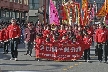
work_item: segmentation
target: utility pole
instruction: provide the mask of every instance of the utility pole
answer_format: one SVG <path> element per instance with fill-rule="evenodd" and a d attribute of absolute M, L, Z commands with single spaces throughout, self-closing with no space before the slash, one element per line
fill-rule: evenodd
<path fill-rule="evenodd" d="M 46 0 L 43 0 L 44 4 L 44 23 L 46 26 Z"/>

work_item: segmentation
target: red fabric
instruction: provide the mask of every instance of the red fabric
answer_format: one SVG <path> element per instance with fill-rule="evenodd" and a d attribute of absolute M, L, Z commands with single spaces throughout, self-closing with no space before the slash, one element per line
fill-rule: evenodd
<path fill-rule="evenodd" d="M 95 39 L 95 41 L 101 43 L 106 42 L 107 38 L 108 29 L 107 31 L 104 27 L 104 29 L 100 28 L 96 30 Z"/>
<path fill-rule="evenodd" d="M 11 25 L 9 25 L 7 29 L 9 33 L 9 38 L 12 39 L 10 38 L 20 37 L 21 34 L 20 29 L 18 25 L 14 25 L 14 27 L 11 23 Z"/>
<path fill-rule="evenodd" d="M 59 30 L 60 36 L 61 38 L 65 33 L 66 35 L 66 30 Z"/>
<path fill-rule="evenodd" d="M 92 41 L 92 39 L 90 37 L 84 36 L 83 40 L 84 44 L 84 49 L 86 49 L 90 48 Z"/>
<path fill-rule="evenodd" d="M 39 53 L 40 47 L 42 43 L 43 39 L 41 38 L 36 38 L 35 42 L 36 40 L 36 49 L 35 47 L 36 53 L 36 58 L 39 58 Z"/>
<path fill-rule="evenodd" d="M 68 39 L 67 38 L 63 40 L 60 40 L 60 44 L 62 44 L 63 45 L 68 43 Z"/>
<path fill-rule="evenodd" d="M 4 31 L 2 30 L 0 30 L 0 41 L 3 41 L 4 39 Z"/>
<path fill-rule="evenodd" d="M 77 38 L 77 42 L 82 43 L 83 39 L 84 38 L 80 35 L 77 35 L 76 38 Z"/>
<path fill-rule="evenodd" d="M 74 29 L 74 31 L 73 31 L 75 35 L 78 35 L 79 31 L 79 30 Z"/>
<path fill-rule="evenodd" d="M 61 16 L 63 17 L 62 20 L 67 20 L 67 16 L 66 11 L 63 5 L 61 8 L 62 11 Z"/>
<path fill-rule="evenodd" d="M 53 41 L 52 44 L 53 46 L 57 46 L 60 47 L 61 46 L 59 41 Z"/>
<path fill-rule="evenodd" d="M 43 33 L 43 35 L 44 37 L 48 35 L 49 33 L 50 35 L 50 30 L 45 30 Z"/>
<path fill-rule="evenodd" d="M 91 29 L 87 30 L 87 32 L 88 33 L 90 37 L 94 34 L 93 33 Z"/>
<path fill-rule="evenodd" d="M 7 29 L 4 29 L 4 41 L 9 40 L 9 36 L 8 31 Z"/>

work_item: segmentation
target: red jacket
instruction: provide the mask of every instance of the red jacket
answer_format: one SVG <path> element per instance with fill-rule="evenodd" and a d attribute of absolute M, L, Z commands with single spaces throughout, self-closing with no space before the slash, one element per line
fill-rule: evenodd
<path fill-rule="evenodd" d="M 5 41 L 9 40 L 9 36 L 8 31 L 5 27 L 4 32 L 4 41 Z"/>
<path fill-rule="evenodd" d="M 60 36 L 61 38 L 65 33 L 66 35 L 66 30 L 59 30 Z"/>
<path fill-rule="evenodd" d="M 49 33 L 50 35 L 50 30 L 44 30 L 43 35 L 45 38 Z"/>
<path fill-rule="evenodd" d="M 88 31 L 87 29 L 87 32 L 91 38 L 93 35 L 93 30 L 89 29 Z"/>
<path fill-rule="evenodd" d="M 108 31 L 108 30 L 104 28 L 105 29 L 100 28 L 96 30 L 95 39 L 96 42 L 101 43 L 108 41 L 107 40 L 107 39 L 108 33 L 107 35 Z"/>
<path fill-rule="evenodd" d="M 77 38 L 77 42 L 82 43 L 83 39 L 84 38 L 80 35 L 77 35 L 76 38 Z"/>
<path fill-rule="evenodd" d="M 0 42 L 4 40 L 4 30 L 0 30 Z"/>
<path fill-rule="evenodd" d="M 18 25 L 14 25 L 14 27 L 11 23 L 11 25 L 9 25 L 7 29 L 9 33 L 9 38 L 11 39 L 12 38 L 16 38 L 20 37 L 21 34 L 20 29 Z"/>
<path fill-rule="evenodd" d="M 86 49 L 90 48 L 92 41 L 91 37 L 84 36 L 83 41 L 84 45 L 84 49 Z"/>

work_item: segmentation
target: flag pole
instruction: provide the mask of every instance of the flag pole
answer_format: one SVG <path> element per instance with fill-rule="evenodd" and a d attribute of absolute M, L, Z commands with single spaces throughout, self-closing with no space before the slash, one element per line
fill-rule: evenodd
<path fill-rule="evenodd" d="M 46 0 L 43 1 L 45 1 L 44 6 L 44 23 L 46 26 Z"/>

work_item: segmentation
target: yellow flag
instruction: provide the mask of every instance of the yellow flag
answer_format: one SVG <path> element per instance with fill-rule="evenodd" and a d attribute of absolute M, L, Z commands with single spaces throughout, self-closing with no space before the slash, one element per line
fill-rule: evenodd
<path fill-rule="evenodd" d="M 108 12 L 108 0 L 105 0 L 105 7 L 107 14 Z"/>
<path fill-rule="evenodd" d="M 82 0 L 82 10 L 83 10 L 88 7 L 88 0 Z"/>

